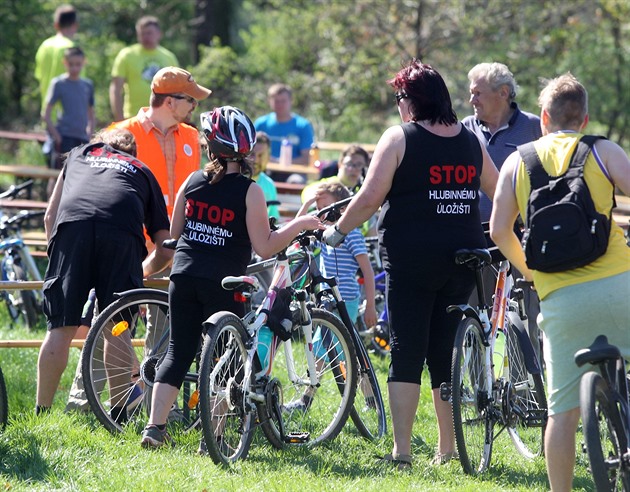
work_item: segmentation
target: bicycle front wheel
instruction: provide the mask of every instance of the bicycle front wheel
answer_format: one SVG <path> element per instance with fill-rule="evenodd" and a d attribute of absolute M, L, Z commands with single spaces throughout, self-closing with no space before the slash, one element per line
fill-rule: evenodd
<path fill-rule="evenodd" d="M 503 397 L 507 407 L 504 411 L 508 422 L 507 430 L 519 453 L 525 457 L 531 459 L 542 454 L 544 450 L 544 439 L 547 417 L 547 404 L 543 382 L 541 374 L 532 374 L 527 369 L 524 352 L 521 343 L 530 343 L 528 337 L 524 340 L 519 339 L 516 328 L 509 322 L 505 332 L 506 338 L 506 350 L 509 367 L 509 384 L 507 388 L 508 394 Z M 534 354 L 533 350 L 527 352 Z"/>
<path fill-rule="evenodd" d="M 167 292 L 154 289 L 135 289 L 125 293 L 100 313 L 90 328 L 81 357 L 83 383 L 88 402 L 99 421 L 113 434 L 131 425 L 140 433 L 149 418 L 154 378 L 167 350 L 170 337 L 170 325 Z M 191 377 L 187 377 L 169 414 L 168 423 L 172 433 L 177 428 L 188 429 L 194 426 L 198 420 L 197 403 L 198 396 L 196 374 L 191 373 Z"/>
<path fill-rule="evenodd" d="M 627 442 L 617 404 L 608 385 L 602 376 L 595 372 L 588 372 L 581 378 L 580 395 L 580 407 L 587 452 L 593 477 L 597 492 L 630 490 L 630 471 L 621 458 L 627 448 Z"/>
<path fill-rule="evenodd" d="M 253 417 L 253 407 L 248 395 L 254 376 L 251 370 L 246 376 L 247 351 L 246 342 L 249 337 L 241 319 L 228 311 L 213 316 L 211 320 L 212 326 L 207 335 L 202 352 L 199 378 L 201 419 L 204 439 L 209 455 L 216 464 L 225 466 L 240 459 L 245 459 L 249 450 L 253 435 L 252 423 Z"/>
<path fill-rule="evenodd" d="M 273 364 L 272 375 L 281 387 L 282 402 L 281 411 L 285 435 L 281 437 L 279 429 L 269 421 L 276 438 L 292 444 L 313 446 L 336 437 L 346 422 L 355 398 L 357 371 L 357 358 L 353 342 L 346 328 L 336 316 L 322 309 L 315 308 L 311 310 L 313 344 L 307 344 L 301 329 L 296 330 L 291 339 L 278 349 Z M 315 377 L 311 379 L 308 361 L 309 352 L 314 358 Z"/>
<path fill-rule="evenodd" d="M 0 430 L 4 429 L 7 423 L 8 419 L 8 400 L 5 382 L 1 368 L 0 369 Z"/>
<path fill-rule="evenodd" d="M 486 367 L 484 339 L 481 326 L 477 320 L 467 316 L 460 323 L 456 335 L 452 363 L 452 400 L 453 420 L 457 447 L 460 461 L 465 472 L 469 474 L 481 473 L 486 470 L 490 462 L 493 440 L 493 433 L 494 421 L 491 410 L 491 388 L 488 388 L 486 377 L 488 371 Z"/>
<path fill-rule="evenodd" d="M 386 420 L 385 409 L 381 391 L 372 362 L 369 356 L 368 352 L 363 343 L 357 343 L 354 348 L 358 351 L 358 368 L 357 373 L 358 377 L 356 394 L 353 407 L 350 412 L 350 416 L 360 434 L 368 440 L 378 439 L 386 434 Z"/>

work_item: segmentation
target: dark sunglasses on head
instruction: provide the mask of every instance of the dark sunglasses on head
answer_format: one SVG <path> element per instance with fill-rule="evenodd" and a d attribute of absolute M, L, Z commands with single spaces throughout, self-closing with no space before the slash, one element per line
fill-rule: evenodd
<path fill-rule="evenodd" d="M 408 98 L 408 96 L 406 93 L 402 92 L 397 92 L 396 94 L 395 92 L 395 97 L 397 104 L 400 103 L 401 100 L 404 99 Z"/>

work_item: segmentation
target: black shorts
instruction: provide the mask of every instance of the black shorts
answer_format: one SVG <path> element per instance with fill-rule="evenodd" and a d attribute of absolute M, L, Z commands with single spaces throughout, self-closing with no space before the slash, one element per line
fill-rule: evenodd
<path fill-rule="evenodd" d="M 138 237 L 113 225 L 95 221 L 78 221 L 61 224 L 58 228 L 48 247 L 49 263 L 46 273 L 43 289 L 44 296 L 43 309 L 49 329 L 67 326 L 79 326 L 83 307 L 87 299 L 91 288 L 95 288 L 99 307 L 101 311 L 115 299 L 112 294 L 143 286 L 142 261 L 143 242 Z"/>

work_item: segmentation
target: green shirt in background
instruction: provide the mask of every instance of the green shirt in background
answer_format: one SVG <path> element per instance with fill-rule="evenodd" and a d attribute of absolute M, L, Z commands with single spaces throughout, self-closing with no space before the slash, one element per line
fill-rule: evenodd
<path fill-rule="evenodd" d="M 270 177 L 263 173 L 259 173 L 256 177 L 253 178 L 262 189 L 266 201 L 278 201 L 277 190 L 274 181 Z M 279 209 L 277 205 L 271 205 L 267 207 L 269 217 L 274 217 L 278 220 L 280 218 Z"/>
<path fill-rule="evenodd" d="M 172 52 L 160 46 L 153 50 L 147 50 L 138 43 L 121 50 L 116 57 L 113 64 L 111 76 L 125 79 L 124 91 L 125 97 L 123 110 L 125 119 L 135 116 L 141 107 L 148 105 L 151 92 L 151 82 L 155 74 L 162 68 L 169 66 L 178 66 L 178 60 Z"/>
<path fill-rule="evenodd" d="M 65 67 L 63 61 L 64 52 L 68 48 L 75 46 L 74 40 L 61 35 L 56 35 L 47 39 L 41 44 L 36 53 L 35 62 L 35 77 L 39 82 L 39 86 L 41 102 L 41 111 L 45 111 L 47 93 L 50 83 L 53 78 L 65 73 Z"/>

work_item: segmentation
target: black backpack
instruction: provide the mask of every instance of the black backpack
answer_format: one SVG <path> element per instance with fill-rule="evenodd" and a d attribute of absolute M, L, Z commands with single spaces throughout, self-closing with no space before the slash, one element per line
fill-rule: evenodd
<path fill-rule="evenodd" d="M 584 164 L 596 140 L 605 137 L 586 135 L 579 140 L 566 173 L 556 177 L 549 176 L 544 169 L 532 142 L 517 147 L 525 165 L 530 178 L 531 190 L 527 206 L 527 221 L 522 243 L 527 265 L 531 269 L 549 273 L 570 270 L 587 265 L 605 253 L 608 245 L 611 222 L 611 218 L 597 212 L 584 177 Z"/>

